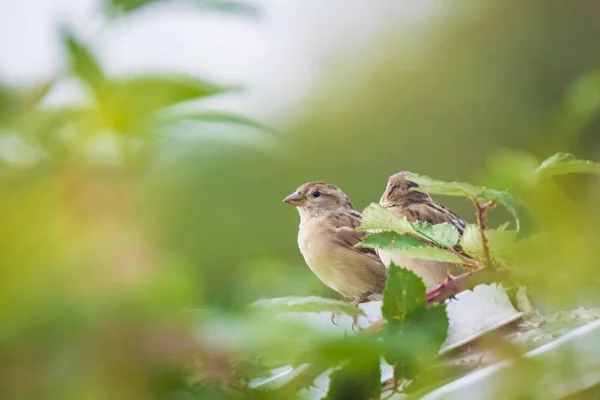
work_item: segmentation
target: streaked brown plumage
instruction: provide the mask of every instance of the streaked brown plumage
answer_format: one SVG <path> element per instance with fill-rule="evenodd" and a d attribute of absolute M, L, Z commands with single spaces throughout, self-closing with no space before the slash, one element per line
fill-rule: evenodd
<path fill-rule="evenodd" d="M 366 300 L 380 299 L 385 285 L 386 277 L 386 269 L 373 249 L 354 246 L 364 238 L 365 233 L 356 231 L 361 219 L 360 213 L 356 211 L 349 198 L 336 186 L 323 182 L 309 182 L 299 187 L 297 191 L 286 197 L 283 201 L 297 207 L 301 220 L 299 228 L 298 243 L 301 252 L 307 264 L 321 281 L 345 297 L 354 299 L 356 304 Z"/>
<path fill-rule="evenodd" d="M 419 185 L 407 179 L 410 172 L 404 171 L 395 174 L 390 177 L 385 191 L 380 200 L 381 205 L 393 211 L 396 216 L 405 217 L 410 221 L 424 221 L 432 224 L 449 223 L 453 224 L 462 236 L 467 223 L 456 213 L 443 205 L 436 202 L 426 193 L 411 190 Z M 392 260 L 396 264 L 411 270 L 423 279 L 427 288 L 431 289 L 444 281 L 452 269 L 458 267 L 451 263 L 418 259 L 395 255 L 389 252 L 378 250 L 379 256 L 387 267 Z"/>

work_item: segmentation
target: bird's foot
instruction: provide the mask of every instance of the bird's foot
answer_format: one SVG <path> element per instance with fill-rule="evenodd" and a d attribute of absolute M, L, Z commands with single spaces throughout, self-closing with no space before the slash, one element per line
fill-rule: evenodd
<path fill-rule="evenodd" d="M 353 322 L 351 328 L 353 332 L 357 332 L 360 328 L 360 327 L 358 323 L 358 315 L 356 314 L 355 316 L 354 314 L 352 318 Z"/>
<path fill-rule="evenodd" d="M 336 320 L 335 322 L 336 315 L 335 313 L 331 313 L 331 320 L 332 324 L 337 325 Z"/>
<path fill-rule="evenodd" d="M 372 293 L 373 292 L 366 292 L 361 295 L 356 297 L 352 302 L 352 305 L 357 308 L 359 308 L 359 304 L 360 304 L 367 301 L 370 295 L 371 297 Z M 354 314 L 352 318 L 353 318 L 352 331 L 356 331 L 355 328 L 359 328 L 358 321 L 358 314 Z"/>

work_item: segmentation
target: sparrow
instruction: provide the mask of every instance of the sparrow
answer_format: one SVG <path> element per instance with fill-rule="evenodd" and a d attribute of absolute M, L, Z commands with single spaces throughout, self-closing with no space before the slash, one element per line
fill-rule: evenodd
<path fill-rule="evenodd" d="M 298 246 L 308 266 L 322 282 L 346 298 L 351 298 L 355 306 L 368 300 L 380 300 L 385 286 L 387 270 L 374 249 L 365 247 L 355 247 L 367 234 L 356 230 L 361 221 L 361 214 L 355 209 L 348 196 L 336 186 L 323 182 L 310 182 L 304 184 L 282 201 L 297 207 L 300 215 L 300 221 L 298 237 Z"/>
<path fill-rule="evenodd" d="M 390 176 L 385 190 L 380 200 L 380 205 L 389 209 L 398 217 L 406 217 L 408 221 L 424 221 L 432 224 L 449 223 L 455 226 L 461 236 L 466 226 L 466 222 L 457 213 L 435 201 L 426 193 L 412 190 L 421 186 L 407 178 L 412 174 L 407 171 L 403 171 Z M 451 278 L 450 271 L 459 267 L 452 263 L 420 259 L 397 255 L 391 252 L 378 249 L 377 253 L 387 267 L 392 261 L 397 265 L 407 268 L 422 278 L 428 290 L 433 289 Z"/>

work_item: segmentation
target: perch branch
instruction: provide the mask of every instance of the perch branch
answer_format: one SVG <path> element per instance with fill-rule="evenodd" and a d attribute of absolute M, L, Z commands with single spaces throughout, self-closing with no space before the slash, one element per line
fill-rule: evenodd
<path fill-rule="evenodd" d="M 486 227 L 485 222 L 486 224 L 487 211 L 496 204 L 492 200 L 482 204 L 476 201 L 473 202 L 473 203 L 477 210 L 476 215 L 477 216 L 478 230 L 481 237 L 482 245 L 482 250 L 484 262 L 486 268 L 490 268 L 492 265 L 487 238 L 485 233 Z"/>

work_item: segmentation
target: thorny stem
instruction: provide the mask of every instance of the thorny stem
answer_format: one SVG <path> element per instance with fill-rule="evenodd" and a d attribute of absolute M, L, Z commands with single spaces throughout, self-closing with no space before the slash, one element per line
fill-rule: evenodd
<path fill-rule="evenodd" d="M 382 392 L 383 392 L 390 390 L 392 392 L 381 399 L 383 400 L 387 400 L 392 398 L 395 394 L 399 393 L 400 381 L 400 380 L 395 377 L 392 377 L 387 381 L 385 386 L 383 387 Z"/>
<path fill-rule="evenodd" d="M 467 257 L 463 254 L 458 251 L 454 248 L 450 247 L 452 248 L 444 248 L 444 250 L 446 250 L 451 253 L 457 255 L 462 260 L 465 265 L 477 269 L 481 268 L 480 264 L 477 260 L 471 259 Z"/>
<path fill-rule="evenodd" d="M 474 204 L 477 210 L 476 215 L 477 216 L 478 230 L 481 237 L 482 245 L 482 249 L 485 267 L 490 268 L 492 264 L 490 255 L 489 250 L 488 241 L 485 232 L 486 228 L 485 221 L 486 223 L 487 213 L 488 209 L 494 206 L 495 204 L 492 200 L 482 204 L 474 200 Z"/>
<path fill-rule="evenodd" d="M 315 379 L 325 371 L 328 367 L 321 366 L 319 367 L 311 364 L 307 366 L 304 370 L 294 377 L 289 381 L 282 385 L 277 391 L 279 394 L 287 396 L 284 398 L 289 398 L 302 389 L 313 385 Z"/>

